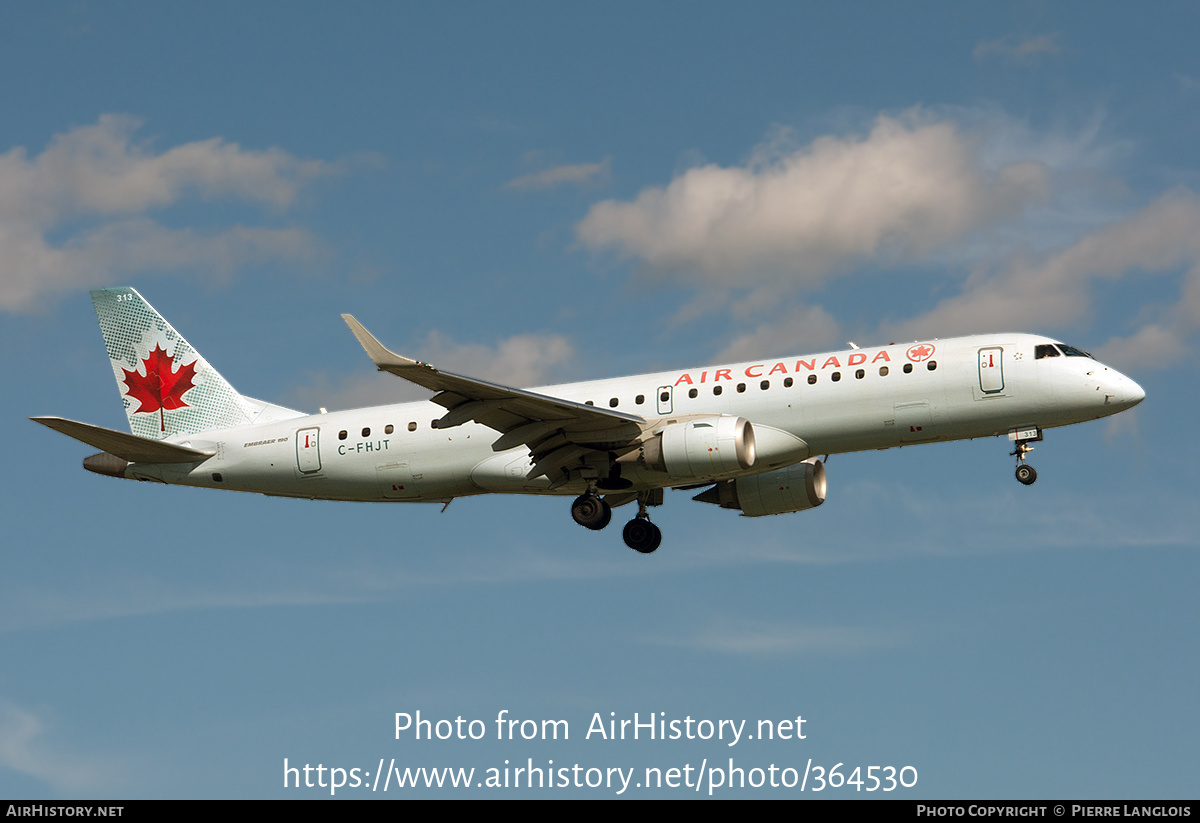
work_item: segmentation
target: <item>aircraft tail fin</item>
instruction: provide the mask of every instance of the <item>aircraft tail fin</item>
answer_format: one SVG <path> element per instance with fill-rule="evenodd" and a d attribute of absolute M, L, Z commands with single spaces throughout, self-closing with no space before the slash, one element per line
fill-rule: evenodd
<path fill-rule="evenodd" d="M 124 287 L 92 290 L 91 295 L 132 433 L 156 441 L 177 434 L 189 434 L 271 420 L 299 417 L 302 413 L 242 396 L 192 348 L 188 342 L 133 288 Z"/>

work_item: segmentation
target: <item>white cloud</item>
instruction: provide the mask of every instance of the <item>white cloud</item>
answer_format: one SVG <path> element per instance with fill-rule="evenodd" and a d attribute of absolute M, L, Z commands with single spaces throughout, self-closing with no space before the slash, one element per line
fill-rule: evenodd
<path fill-rule="evenodd" d="M 1100 361 L 1121 369 L 1145 370 L 1168 367 L 1181 361 L 1190 355 L 1189 339 L 1200 325 L 1177 312 L 1167 323 L 1148 323 L 1129 336 L 1112 338 L 1095 350 L 1094 354 Z M 1197 273 L 1193 269 L 1192 280 L 1197 279 Z"/>
<path fill-rule="evenodd" d="M 1027 63 L 1040 56 L 1059 54 L 1062 50 L 1057 41 L 1057 34 L 1029 36 L 1021 37 L 1010 37 L 980 42 L 972 52 L 976 60 L 982 60 L 992 57 L 998 57 L 1014 63 Z"/>
<path fill-rule="evenodd" d="M 505 188 L 526 190 L 550 188 L 565 185 L 603 184 L 608 180 L 611 166 L 611 158 L 607 158 L 597 163 L 566 165 L 557 166 L 513 179 L 506 184 Z"/>
<path fill-rule="evenodd" d="M 290 407 L 315 413 L 317 409 L 338 410 L 364 408 L 423 400 L 427 400 L 432 396 L 429 391 L 389 374 L 376 371 L 366 375 L 360 374 L 332 376 L 323 372 L 310 373 L 306 384 L 289 391 L 286 396 L 278 401 Z"/>
<path fill-rule="evenodd" d="M 745 166 L 724 167 L 711 164 L 685 171 L 664 187 L 647 188 L 629 203 L 610 200 L 595 204 L 576 229 L 580 242 L 593 250 L 609 249 L 657 268 L 678 270 L 707 284 L 783 278 L 795 285 L 815 285 L 831 272 L 860 261 L 913 259 L 957 240 L 982 226 L 1014 215 L 1049 196 L 1048 170 L 1042 163 L 1026 160 L 990 170 L 980 159 L 980 139 L 963 133 L 953 121 L 934 119 L 916 109 L 899 117 L 879 116 L 867 137 L 822 137 L 799 149 L 786 146 L 787 133 L 758 148 Z"/>
<path fill-rule="evenodd" d="M 739 362 L 776 354 L 805 351 L 816 351 L 834 346 L 839 343 L 840 325 L 830 314 L 820 306 L 797 306 L 787 312 L 780 318 L 764 323 L 752 331 L 738 335 L 722 350 L 716 355 L 716 359 L 723 362 Z"/>
<path fill-rule="evenodd" d="M 1163 366 L 1183 359 L 1200 326 L 1200 197 L 1185 188 L 1168 193 L 1132 214 L 1116 210 L 1131 193 L 1107 171 L 1133 148 L 1104 135 L 1102 113 L 1076 128 L 1038 132 L 998 111 L 984 108 L 933 113 L 916 109 L 898 117 L 880 116 L 867 136 L 824 136 L 798 148 L 779 130 L 740 166 L 703 165 L 682 171 L 665 186 L 647 188 L 631 200 L 597 202 L 576 228 L 580 242 L 591 250 L 608 250 L 698 288 L 676 320 L 720 309 L 729 311 L 739 328 L 715 357 L 732 360 L 753 359 L 766 353 L 820 348 L 843 341 L 844 328 L 808 296 L 834 278 L 862 279 L 862 273 L 913 262 L 911 269 L 960 275 L 958 286 L 941 278 L 933 307 L 911 317 L 885 320 L 877 328 L 878 339 L 899 340 L 993 331 L 1057 331 L 1090 328 L 1096 302 L 1117 282 L 1126 295 L 1142 279 L 1178 283 L 1178 297 L 1165 303 L 1133 297 L 1119 326 L 1103 328 L 1096 354 L 1116 367 Z M 927 288 L 919 281 L 905 286 L 917 293 Z"/>
<path fill-rule="evenodd" d="M 0 697 L 0 766 L 43 781 L 54 789 L 78 795 L 98 791 L 112 791 L 119 775 L 110 757 L 87 757 L 65 752 L 47 741 L 48 734 L 44 721 L 35 714 Z"/>
<path fill-rule="evenodd" d="M 574 347 L 566 337 L 558 334 L 523 334 L 500 340 L 494 345 L 456 342 L 442 332 L 431 331 L 423 342 L 402 353 L 428 363 L 439 369 L 518 388 L 537 387 L 558 378 L 572 362 L 575 354 Z M 323 374 L 314 375 L 310 385 L 292 392 L 287 400 L 301 408 L 349 409 L 429 399 L 431 392 L 394 376 L 377 372 L 369 375 L 353 375 L 333 380 Z"/>
<path fill-rule="evenodd" d="M 994 270 L 982 265 L 968 278 L 961 293 L 943 301 L 923 316 L 883 328 L 882 336 L 899 339 L 1006 330 L 1043 331 L 1079 323 L 1091 314 L 1093 292 L 1097 282 L 1183 273 L 1180 298 L 1171 305 L 1145 308 L 1138 329 L 1127 339 L 1115 338 L 1095 353 L 1118 368 L 1133 363 L 1162 367 L 1184 355 L 1188 338 L 1200 328 L 1200 197 L 1181 189 L 1163 196 L 1132 216 L 1089 233 L 1065 249 L 1038 257 L 1017 254 Z"/>
<path fill-rule="evenodd" d="M 515 387 L 530 387 L 545 383 L 551 374 L 561 369 L 574 357 L 574 348 L 566 337 L 556 334 L 521 334 L 498 341 L 495 346 L 473 343 L 458 343 L 442 332 L 432 331 L 418 350 L 421 359 L 445 370 L 469 375 Z"/>
<path fill-rule="evenodd" d="M 217 138 L 185 144 L 159 152 L 132 139 L 141 122 L 128 116 L 104 115 L 93 125 L 79 127 L 55 137 L 43 152 L 31 158 L 21 146 L 0 154 L 0 310 L 27 311 L 40 297 L 68 289 L 105 284 L 115 274 L 201 267 L 224 273 L 244 264 L 269 259 L 302 260 L 312 255 L 319 244 L 301 229 L 231 226 L 203 232 L 168 228 L 145 215 L 148 211 L 163 209 L 190 198 L 245 200 L 279 210 L 292 204 L 303 185 L 334 170 L 331 164 L 296 158 L 277 148 L 254 152 Z"/>
<path fill-rule="evenodd" d="M 904 644 L 903 634 L 894 629 L 843 627 L 821 627 L 786 626 L 744 620 L 736 621 L 731 620 L 711 629 L 680 638 L 659 638 L 657 642 L 663 645 L 680 646 L 728 654 L 759 656 L 789 656 L 818 653 L 829 654 L 848 654 L 883 648 L 896 648 Z"/>

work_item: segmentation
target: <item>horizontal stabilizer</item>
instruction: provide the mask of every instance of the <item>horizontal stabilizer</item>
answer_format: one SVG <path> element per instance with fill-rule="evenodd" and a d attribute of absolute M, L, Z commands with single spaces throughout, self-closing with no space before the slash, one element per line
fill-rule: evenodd
<path fill-rule="evenodd" d="M 182 463 L 203 461 L 212 456 L 215 451 L 203 451 L 170 443 L 148 439 L 131 434 L 57 417 L 34 417 L 30 419 L 82 442 L 133 463 Z"/>

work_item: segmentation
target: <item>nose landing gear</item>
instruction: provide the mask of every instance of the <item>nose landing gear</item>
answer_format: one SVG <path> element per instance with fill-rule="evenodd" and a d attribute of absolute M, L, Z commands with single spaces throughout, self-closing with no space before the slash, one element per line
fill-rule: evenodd
<path fill-rule="evenodd" d="M 1037 480 L 1037 472 L 1033 467 L 1025 463 L 1025 457 L 1027 453 L 1032 451 L 1034 447 L 1028 444 L 1042 440 L 1041 430 L 1036 428 L 1009 431 L 1009 439 L 1015 442 L 1015 450 L 1009 455 L 1016 457 L 1016 466 L 1015 475 L 1017 480 L 1024 485 L 1031 485 Z"/>

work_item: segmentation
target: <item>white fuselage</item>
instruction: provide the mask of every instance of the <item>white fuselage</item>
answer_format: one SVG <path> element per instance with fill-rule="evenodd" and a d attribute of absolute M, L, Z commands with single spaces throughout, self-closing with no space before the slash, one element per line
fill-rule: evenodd
<path fill-rule="evenodd" d="M 1145 396 L 1134 381 L 1086 356 L 1035 357 L 1036 348 L 1052 340 L 1027 334 L 997 334 L 885 346 L 535 388 L 540 394 L 634 414 L 664 424 L 698 415 L 736 415 L 751 421 L 758 444 L 758 458 L 749 475 L 821 455 L 996 435 L 1027 427 L 1044 429 L 1100 418 L 1133 406 Z M 528 447 L 492 451 L 500 433 L 471 421 L 445 430 L 431 426 L 446 410 L 429 401 L 336 412 L 170 438 L 174 442 L 217 452 L 199 465 L 132 464 L 126 476 L 174 483 L 305 498 L 366 501 L 441 501 L 488 492 L 578 494 L 586 487 L 582 480 L 554 486 L 546 475 L 528 478 L 531 465 Z M 638 490 L 695 484 L 733 475 L 681 478 L 630 463 L 622 475 Z"/>

